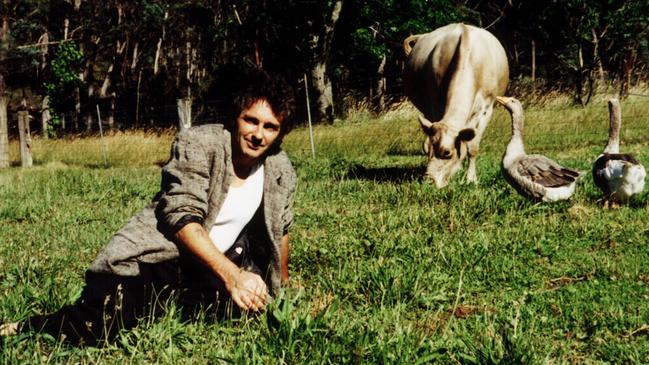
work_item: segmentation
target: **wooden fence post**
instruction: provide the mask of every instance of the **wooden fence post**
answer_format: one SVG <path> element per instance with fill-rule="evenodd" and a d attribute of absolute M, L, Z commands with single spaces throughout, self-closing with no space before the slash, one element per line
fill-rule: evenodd
<path fill-rule="evenodd" d="M 30 132 L 29 119 L 29 115 L 28 111 L 22 110 L 18 112 L 19 135 L 20 141 L 20 145 L 21 167 L 30 167 L 33 165 L 32 150 L 32 142 Z"/>

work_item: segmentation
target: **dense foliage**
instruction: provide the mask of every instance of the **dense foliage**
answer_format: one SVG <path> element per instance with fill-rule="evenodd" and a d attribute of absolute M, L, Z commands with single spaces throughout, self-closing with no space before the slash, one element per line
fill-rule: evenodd
<path fill-rule="evenodd" d="M 123 126 L 168 126 L 176 123 L 176 98 L 191 98 L 194 102 L 194 116 L 198 121 L 218 117 L 219 103 L 227 86 L 219 75 L 232 64 L 241 67 L 258 67 L 283 73 L 302 95 L 305 75 L 311 88 L 312 104 L 327 103 L 327 88 L 333 89 L 331 105 L 313 109 L 316 113 L 316 122 L 329 120 L 333 114 L 344 115 L 348 101 L 370 100 L 380 111 L 391 101 L 401 97 L 402 40 L 410 34 L 426 32 L 451 22 L 460 21 L 488 28 L 502 41 L 509 55 L 513 83 L 529 84 L 534 77 L 534 88 L 563 88 L 574 93 L 576 101 L 586 104 L 599 84 L 616 80 L 623 95 L 633 83 L 645 75 L 649 61 L 649 3 L 642 0 L 620 1 L 573 0 L 536 2 L 516 0 L 479 1 L 437 0 L 358 0 L 294 0 L 278 1 L 222 0 L 218 1 L 120 0 L 99 1 L 79 0 L 3 0 L 0 9 L 3 24 L 0 69 L 8 85 L 11 113 L 25 98 L 34 112 L 40 109 L 42 96 L 48 95 L 55 120 L 67 117 L 68 124 L 54 127 L 76 131 L 97 129 L 93 121 L 97 104 L 113 123 Z M 62 53 L 77 49 L 84 56 L 61 67 Z M 61 83 L 63 74 L 74 77 L 75 81 Z M 532 50 L 537 63 L 532 71 Z"/>

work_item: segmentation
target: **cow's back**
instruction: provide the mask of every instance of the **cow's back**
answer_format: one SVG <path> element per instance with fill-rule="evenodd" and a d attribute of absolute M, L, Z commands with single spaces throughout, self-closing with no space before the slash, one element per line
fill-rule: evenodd
<path fill-rule="evenodd" d="M 411 101 L 425 116 L 433 121 L 439 121 L 443 115 L 449 92 L 449 85 L 457 72 L 458 68 L 471 67 L 476 87 L 496 95 L 502 95 L 505 91 L 509 74 L 506 54 L 500 42 L 490 33 L 484 29 L 457 23 L 445 26 L 417 37 L 416 42 L 408 55 L 404 71 L 404 80 L 406 94 Z M 457 77 L 465 77 L 461 71 Z"/>

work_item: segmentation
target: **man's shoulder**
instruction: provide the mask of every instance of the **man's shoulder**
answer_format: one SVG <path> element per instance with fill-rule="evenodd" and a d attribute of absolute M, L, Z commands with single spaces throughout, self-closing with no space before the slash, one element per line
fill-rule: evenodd
<path fill-rule="evenodd" d="M 293 165 L 285 151 L 281 150 L 276 153 L 268 156 L 266 159 L 267 163 L 266 165 L 274 171 L 276 175 L 282 176 L 282 181 L 291 185 L 295 185 L 297 178 Z"/>
<path fill-rule="evenodd" d="M 226 138 L 228 133 L 222 124 L 203 124 L 205 125 L 195 126 L 179 132 L 178 131 L 178 135 L 186 135 L 201 139 Z"/>
<path fill-rule="evenodd" d="M 190 141 L 195 142 L 203 146 L 203 148 L 217 148 L 217 147 L 225 144 L 229 144 L 230 140 L 230 133 L 224 128 L 222 124 L 204 124 L 206 125 L 195 126 L 178 132 L 176 136 L 176 140 L 185 141 L 189 142 Z"/>

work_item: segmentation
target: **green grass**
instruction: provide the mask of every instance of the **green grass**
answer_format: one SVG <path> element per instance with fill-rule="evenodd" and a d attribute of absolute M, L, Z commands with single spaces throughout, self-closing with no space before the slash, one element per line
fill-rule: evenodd
<path fill-rule="evenodd" d="M 45 336 L 11 338 L 4 340 L 0 363 L 239 363 L 244 364 L 363 363 L 415 364 L 419 363 L 478 364 L 649 363 L 649 193 L 645 192 L 632 204 L 616 210 L 604 210 L 589 173 L 581 182 L 572 200 L 555 204 L 534 204 L 517 195 L 500 177 L 499 162 L 509 136 L 509 118 L 499 107 L 484 138 L 478 164 L 479 185 L 462 185 L 463 169 L 444 190 L 438 190 L 421 180 L 426 160 L 419 154 L 422 138 L 414 111 L 404 107 L 377 118 L 360 113 L 348 120 L 315 128 L 317 158 L 312 160 L 307 130 L 301 127 L 288 136 L 284 144 L 300 175 L 295 205 L 296 222 L 292 231 L 291 285 L 262 316 L 224 322 L 202 321 L 183 322 L 174 308 L 165 317 L 123 334 L 115 344 L 102 348 L 71 348 Z M 108 165 L 104 164 L 101 140 L 93 138 L 46 142 L 35 138 L 34 150 L 37 166 L 31 169 L 11 168 L 0 173 L 0 319 L 13 319 L 54 310 L 72 301 L 81 293 L 83 272 L 114 231 L 153 197 L 159 185 L 159 164 L 166 160 L 172 134 L 113 134 L 107 140 Z M 607 139 L 608 111 L 601 101 L 585 109 L 559 105 L 531 108 L 526 112 L 528 152 L 541 152 L 587 172 Z M 649 132 L 649 104 L 640 99 L 623 102 L 623 150 L 632 152 L 649 165 L 646 137 Z M 15 142 L 12 156 L 17 160 Z"/>

